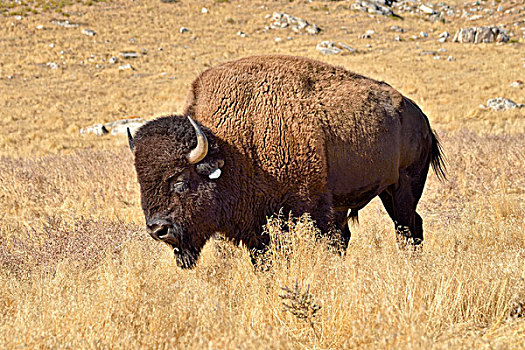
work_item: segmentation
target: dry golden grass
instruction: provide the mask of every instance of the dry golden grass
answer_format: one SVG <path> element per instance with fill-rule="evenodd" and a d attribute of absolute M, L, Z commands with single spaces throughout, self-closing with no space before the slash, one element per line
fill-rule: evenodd
<path fill-rule="evenodd" d="M 64 8 L 70 19 L 97 31 L 95 38 L 80 34 L 80 28 L 66 29 L 50 23 L 56 14 L 48 12 L 19 20 L 0 16 L 0 316 L 0 348 L 450 348 L 523 349 L 525 345 L 525 126 L 523 110 L 500 113 L 480 110 L 477 106 L 498 95 L 524 103 L 523 89 L 509 87 L 509 83 L 523 77 L 523 38 L 510 45 L 464 45 L 436 42 L 437 33 L 454 30 L 467 22 L 432 23 L 415 16 L 406 16 L 404 21 L 371 17 L 342 8 L 349 2 L 265 1 L 244 2 L 186 1 L 170 4 L 153 1 L 114 1 L 93 6 L 73 5 Z M 287 223 L 290 232 L 282 232 L 283 218 L 273 218 L 267 227 L 275 243 L 263 260 L 272 266 L 254 270 L 246 250 L 220 240 L 208 243 L 194 271 L 178 270 L 168 249 L 145 235 L 135 176 L 125 138 L 78 137 L 79 127 L 134 115 L 148 117 L 181 110 L 189 84 L 198 72 L 225 60 L 252 54 L 273 52 L 303 55 L 340 65 L 390 83 L 414 99 L 425 110 L 440 135 L 449 161 L 449 181 L 440 184 L 432 173 L 419 207 L 427 234 L 422 252 L 407 252 L 396 247 L 392 223 L 377 200 L 364 209 L 344 258 L 331 253 L 325 243 L 314 240 L 316 229 L 306 216 Z M 297 35 L 284 31 L 262 32 L 266 14 L 280 9 L 319 24 L 324 30 L 318 37 Z M 325 38 L 344 41 L 358 49 L 356 55 L 321 57 L 314 45 Z M 124 50 L 148 48 L 148 54 L 130 63 L 138 70 L 121 73 L 106 60 Z M 446 48 L 456 61 L 436 60 L 419 52 Z M 405 42 L 393 42 L 389 26 L 398 24 L 407 30 Z M 483 20 L 475 25 L 516 21 L 505 17 Z M 411 41 L 408 37 L 425 29 L 431 38 Z M 377 31 L 370 41 L 356 38 L 368 28 Z M 46 62 L 59 62 L 60 69 L 47 70 Z M 190 27 L 191 33 L 178 34 L 180 26 Z M 249 35 L 243 39 L 234 34 L 240 29 Z M 449 4 L 467 7 L 455 0 Z M 211 13 L 199 12 L 204 5 Z M 274 36 L 285 39 L 276 44 Z"/>

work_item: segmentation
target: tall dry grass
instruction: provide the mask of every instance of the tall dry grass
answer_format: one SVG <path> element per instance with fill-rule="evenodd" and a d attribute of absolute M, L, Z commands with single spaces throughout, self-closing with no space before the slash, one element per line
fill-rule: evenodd
<path fill-rule="evenodd" d="M 111 153 L 78 152 L 72 155 L 27 159 L 1 158 L 0 163 L 0 200 L 3 219 L 0 225 L 0 348 L 364 348 L 523 348 L 525 340 L 525 245 L 524 228 L 525 168 L 522 150 L 525 146 L 524 135 L 481 136 L 465 131 L 441 134 L 449 160 L 449 182 L 439 183 L 432 174 L 420 206 L 420 212 L 425 220 L 426 238 L 424 249 L 419 252 L 405 251 L 396 245 L 391 222 L 377 200 L 364 209 L 360 226 L 353 227 L 354 235 L 344 258 L 332 253 L 324 242 L 316 240 L 317 229 L 307 216 L 293 219 L 273 217 L 266 226 L 273 243 L 260 268 L 253 268 L 247 250 L 219 240 L 206 246 L 195 270 L 187 271 L 178 269 L 168 249 L 147 237 L 143 231 L 138 192 L 128 150 Z"/>
<path fill-rule="evenodd" d="M 523 35 L 515 23 L 522 20 L 519 13 L 506 11 L 521 6 L 511 2 L 482 2 L 482 7 L 505 7 L 472 23 L 460 16 L 435 23 L 420 15 L 404 15 L 404 21 L 352 11 L 344 1 L 180 1 L 168 4 L 157 0 L 113 1 L 86 7 L 73 0 L 60 14 L 49 12 L 17 19 L 0 15 L 0 210 L 0 348 L 334 348 L 450 348 L 523 349 L 525 341 L 525 233 L 525 121 L 522 110 L 499 112 L 477 108 L 489 98 L 501 96 L 523 103 L 523 89 L 508 84 L 523 77 Z M 267 228 L 274 242 L 260 269 L 254 269 L 246 251 L 221 240 L 206 246 L 195 270 L 178 270 L 168 249 L 144 234 L 138 188 L 125 138 L 78 137 L 79 128 L 134 115 L 149 118 L 160 113 L 181 111 L 188 86 L 199 72 L 224 61 L 255 54 L 293 54 L 319 59 L 389 83 L 420 104 L 441 136 L 450 164 L 449 181 L 440 184 L 432 174 L 418 209 L 425 221 L 425 248 L 416 254 L 397 248 L 391 222 L 377 200 L 364 209 L 345 256 L 339 257 L 314 238 L 317 232 L 309 218 L 272 218 Z M 467 26 L 493 25 L 503 23 L 512 35 L 512 43 L 469 45 L 436 42 L 439 33 Z M 273 11 L 291 13 L 318 25 L 324 30 L 317 36 L 294 34 L 290 29 L 264 31 Z M 321 40 L 343 41 L 357 50 L 353 55 L 324 56 L 314 48 Z M 148 52 L 131 62 L 135 70 L 121 71 L 107 60 L 123 51 Z M 94 38 L 82 34 L 79 28 L 62 28 L 50 22 L 55 19 L 65 19 L 96 31 Z M 453 9 L 471 11 L 472 2 L 448 0 Z M 400 42 L 394 40 L 393 24 L 406 29 Z M 369 28 L 376 32 L 370 39 L 358 39 Z M 191 33 L 179 34 L 180 26 L 188 27 Z M 425 30 L 429 38 L 412 39 Z M 49 69 L 48 62 L 56 62 L 59 69 Z M 240 30 L 248 35 L 243 39 L 236 34 Z"/>

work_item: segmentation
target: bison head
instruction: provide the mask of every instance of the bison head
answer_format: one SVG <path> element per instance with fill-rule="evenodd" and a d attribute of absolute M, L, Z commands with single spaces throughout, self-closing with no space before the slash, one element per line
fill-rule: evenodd
<path fill-rule="evenodd" d="M 145 215 L 147 232 L 155 239 L 166 243 L 172 248 L 178 265 L 183 268 L 192 268 L 195 264 L 202 248 L 211 235 L 221 227 L 221 220 L 218 215 L 220 202 L 217 188 L 224 162 L 213 134 L 207 129 L 201 127 L 189 117 L 171 116 L 157 119 L 142 126 L 133 138 L 128 130 L 129 143 L 134 155 L 135 167 L 141 191 L 141 204 Z"/>

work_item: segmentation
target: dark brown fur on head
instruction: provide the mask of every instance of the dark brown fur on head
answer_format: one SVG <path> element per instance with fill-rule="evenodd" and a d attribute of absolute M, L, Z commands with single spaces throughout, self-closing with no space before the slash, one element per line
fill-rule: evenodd
<path fill-rule="evenodd" d="M 141 202 L 147 223 L 154 219 L 165 220 L 171 224 L 169 231 L 176 238 L 165 242 L 172 246 L 179 266 L 187 268 L 193 267 L 203 246 L 207 240 L 217 229 L 221 223 L 217 215 L 217 209 L 220 204 L 217 188 L 217 180 L 213 180 L 208 177 L 218 166 L 222 160 L 215 137 L 207 128 L 201 127 L 209 142 L 208 155 L 197 164 L 190 164 L 186 156 L 197 144 L 195 130 L 185 116 L 168 116 L 151 121 L 139 129 L 134 139 L 135 166 L 141 190 Z"/>

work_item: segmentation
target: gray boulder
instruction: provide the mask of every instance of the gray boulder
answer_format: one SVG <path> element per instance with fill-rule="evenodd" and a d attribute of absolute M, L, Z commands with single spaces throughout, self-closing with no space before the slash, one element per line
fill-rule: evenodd
<path fill-rule="evenodd" d="M 274 29 L 289 28 L 296 32 L 304 32 L 308 34 L 318 34 L 321 30 L 317 25 L 311 24 L 307 21 L 301 18 L 293 16 L 289 14 L 282 12 L 274 12 L 271 18 L 270 28 Z"/>
<path fill-rule="evenodd" d="M 326 40 L 328 41 L 323 41 L 318 44 L 317 43 L 316 49 L 322 53 L 328 55 L 333 55 L 345 53 L 351 53 L 355 52 L 355 49 L 346 44 L 342 42 L 338 42 L 330 41 Z"/>
<path fill-rule="evenodd" d="M 479 27 L 461 28 L 457 31 L 452 41 L 454 42 L 467 43 L 480 43 L 503 42 L 507 42 L 509 39 L 509 37 L 504 31 L 497 27 L 483 26 L 484 27 Z"/>
<path fill-rule="evenodd" d="M 513 101 L 509 99 L 501 97 L 496 97 L 498 98 L 489 99 L 486 106 L 480 106 L 483 108 L 489 108 L 498 111 L 504 111 L 516 108 L 523 108 L 525 105 L 516 103 Z"/>
<path fill-rule="evenodd" d="M 133 134 L 139 127 L 140 127 L 146 123 L 146 120 L 139 118 L 131 118 L 129 119 L 123 119 L 103 124 L 96 124 L 89 126 L 80 129 L 80 134 L 83 135 L 90 134 L 94 134 L 97 136 L 102 136 L 107 134 L 114 135 L 126 135 L 128 127 Z"/>

